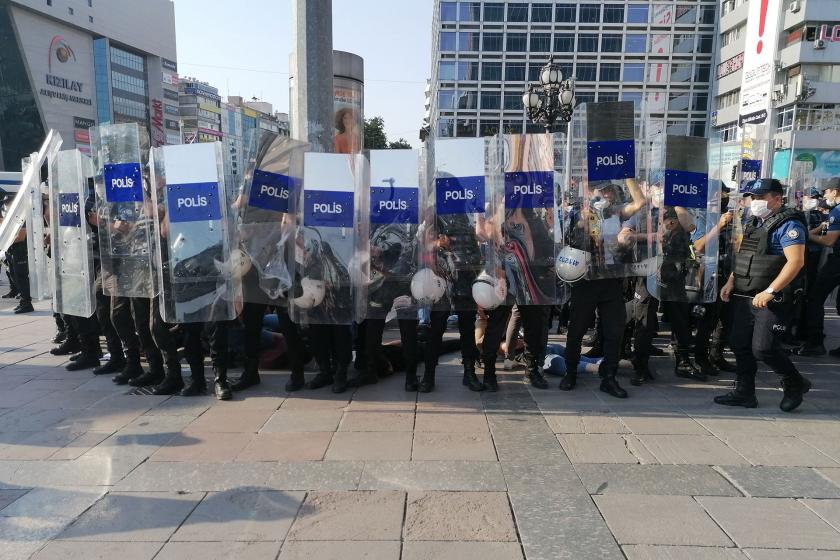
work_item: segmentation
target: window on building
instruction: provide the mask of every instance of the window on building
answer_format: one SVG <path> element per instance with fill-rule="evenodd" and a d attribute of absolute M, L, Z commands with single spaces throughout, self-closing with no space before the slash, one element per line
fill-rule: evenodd
<path fill-rule="evenodd" d="M 624 45 L 624 52 L 629 53 L 643 53 L 647 51 L 647 34 L 629 34 L 625 36 Z"/>
<path fill-rule="evenodd" d="M 527 52 L 527 33 L 512 33 L 508 32 L 506 39 L 506 52 Z"/>
<path fill-rule="evenodd" d="M 441 51 L 455 51 L 457 44 L 457 34 L 454 32 L 441 32 L 439 42 Z"/>
<path fill-rule="evenodd" d="M 486 91 L 481 93 L 481 109 L 486 110 L 499 110 L 501 107 L 501 91 Z"/>
<path fill-rule="evenodd" d="M 620 4 L 608 4 L 604 6 L 604 14 L 603 23 L 624 23 L 624 5 Z"/>
<path fill-rule="evenodd" d="M 504 133 L 509 134 L 521 134 L 523 129 L 523 121 L 520 119 L 516 120 L 508 119 L 503 121 L 503 127 Z"/>
<path fill-rule="evenodd" d="M 627 23 L 644 24 L 648 23 L 649 14 L 648 16 L 649 9 L 648 5 L 634 4 L 629 4 L 627 12 Z"/>
<path fill-rule="evenodd" d="M 609 102 L 618 101 L 619 96 L 618 92 L 599 92 L 597 98 L 599 102 Z"/>
<path fill-rule="evenodd" d="M 504 49 L 504 37 L 503 33 L 495 32 L 484 32 L 482 40 L 482 50 L 486 52 L 502 52 Z"/>
<path fill-rule="evenodd" d="M 441 89 L 438 93 L 438 110 L 451 110 L 455 108 L 456 90 L 448 89 Z"/>
<path fill-rule="evenodd" d="M 694 52 L 695 44 L 695 35 L 692 33 L 685 33 L 681 34 L 674 34 L 673 39 L 673 53 L 678 54 L 685 54 Z"/>
<path fill-rule="evenodd" d="M 707 64 L 697 64 L 695 67 L 695 81 L 697 82 L 708 83 L 710 79 L 710 73 L 711 65 Z"/>
<path fill-rule="evenodd" d="M 551 33 L 532 33 L 530 37 L 530 52 L 551 52 Z"/>
<path fill-rule="evenodd" d="M 622 35 L 618 34 L 603 34 L 601 40 L 601 52 L 613 53 L 622 52 Z"/>
<path fill-rule="evenodd" d="M 708 93 L 695 93 L 693 98 L 692 109 L 694 111 L 702 111 L 704 112 L 708 110 Z"/>
<path fill-rule="evenodd" d="M 48 6 L 52 6 L 53 4 L 52 0 L 46 0 L 47 7 Z"/>
<path fill-rule="evenodd" d="M 540 80 L 540 77 L 542 68 L 545 64 L 545 62 L 531 62 L 528 67 L 528 82 L 536 82 Z"/>
<path fill-rule="evenodd" d="M 87 2 L 89 7 L 93 7 L 93 0 L 88 0 L 88 2 Z"/>
<path fill-rule="evenodd" d="M 552 4 L 540 3 L 536 3 L 532 5 L 531 12 L 531 22 L 540 23 L 552 22 Z"/>
<path fill-rule="evenodd" d="M 507 62 L 505 69 L 505 81 L 525 81 L 525 63 L 519 63 Z"/>
<path fill-rule="evenodd" d="M 504 3 L 498 2 L 484 3 L 484 22 L 505 22 L 505 8 Z"/>
<path fill-rule="evenodd" d="M 573 3 L 564 3 L 562 4 L 558 4 L 555 11 L 555 21 L 562 23 L 572 23 L 576 22 L 577 5 Z"/>
<path fill-rule="evenodd" d="M 507 20 L 509 23 L 514 22 L 528 22 L 528 3 L 525 4 L 508 4 L 507 9 Z"/>
<path fill-rule="evenodd" d="M 479 61 L 459 61 L 458 70 L 458 79 L 464 81 L 477 81 L 479 78 Z"/>
<path fill-rule="evenodd" d="M 481 19 L 481 2 L 459 2 L 459 12 L 458 17 L 459 21 L 467 22 L 480 21 Z"/>
<path fill-rule="evenodd" d="M 483 61 L 481 69 L 481 81 L 502 81 L 502 62 L 495 62 Z"/>
<path fill-rule="evenodd" d="M 689 131 L 689 136 L 702 137 L 706 137 L 706 121 L 691 121 Z"/>
<path fill-rule="evenodd" d="M 578 63 L 576 69 L 576 80 L 581 81 L 596 81 L 597 77 L 597 64 L 593 63 Z"/>
<path fill-rule="evenodd" d="M 683 120 L 668 120 L 666 127 L 667 134 L 676 135 L 686 135 L 688 122 Z"/>
<path fill-rule="evenodd" d="M 505 92 L 503 98 L 503 110 L 519 110 L 523 109 L 522 96 L 522 92 Z"/>
<path fill-rule="evenodd" d="M 699 23 L 706 25 L 711 25 L 715 23 L 716 17 L 716 5 L 705 5 L 701 7 L 700 18 Z"/>
<path fill-rule="evenodd" d="M 579 34 L 578 39 L 578 52 L 598 52 L 598 34 Z"/>
<path fill-rule="evenodd" d="M 780 109 L 777 115 L 777 124 L 778 132 L 783 132 L 792 130 L 793 126 L 794 109 L 794 105 L 790 105 L 790 106 Z"/>
<path fill-rule="evenodd" d="M 601 63 L 600 67 L 599 80 L 602 82 L 620 82 L 621 67 L 621 63 Z"/>
<path fill-rule="evenodd" d="M 454 119 L 450 118 L 440 118 L 437 122 L 437 133 L 438 137 L 447 138 L 454 137 Z"/>
<path fill-rule="evenodd" d="M 456 126 L 456 137 L 476 137 L 477 128 L 475 119 L 464 119 L 458 118 Z"/>
<path fill-rule="evenodd" d="M 642 98 L 642 92 L 638 91 L 623 91 L 621 95 L 621 101 L 632 101 L 637 109 L 640 107 Z"/>
<path fill-rule="evenodd" d="M 500 125 L 499 120 L 489 120 L 481 119 L 479 125 L 479 136 L 493 136 L 499 133 Z"/>
<path fill-rule="evenodd" d="M 675 12 L 675 24 L 680 25 L 693 25 L 696 23 L 697 15 L 697 9 L 696 5 L 677 5 Z"/>
<path fill-rule="evenodd" d="M 577 106 L 587 103 L 594 102 L 595 100 L 595 92 L 576 92 L 575 99 Z"/>
<path fill-rule="evenodd" d="M 690 92 L 671 92 L 669 98 L 669 111 L 689 111 L 690 96 Z"/>
<path fill-rule="evenodd" d="M 555 63 L 562 74 L 562 77 L 565 79 L 573 76 L 574 72 L 573 62 L 561 62 L 559 63 Z"/>
<path fill-rule="evenodd" d="M 457 108 L 467 110 L 473 110 L 477 108 L 478 102 L 478 91 L 459 91 Z"/>
<path fill-rule="evenodd" d="M 644 63 L 624 63 L 624 73 L 623 80 L 626 82 L 644 82 L 644 71 L 645 67 Z"/>
<path fill-rule="evenodd" d="M 69 7 L 68 10 L 68 14 L 72 16 L 73 14 L 74 16 L 74 9 L 71 7 Z"/>
<path fill-rule="evenodd" d="M 439 66 L 439 70 L 438 79 L 441 81 L 455 81 L 457 78 L 457 62 L 453 61 L 440 61 Z"/>
<path fill-rule="evenodd" d="M 568 33 L 561 33 L 555 34 L 554 41 L 554 52 L 574 52 L 574 34 Z"/>
<path fill-rule="evenodd" d="M 692 80 L 692 64 L 688 63 L 675 63 L 671 65 L 671 75 L 670 80 L 672 83 L 679 82 L 688 82 Z"/>
<path fill-rule="evenodd" d="M 709 34 L 707 35 L 700 35 L 698 42 L 698 53 L 711 53 L 713 49 L 714 40 L 713 35 Z"/>
<path fill-rule="evenodd" d="M 477 31 L 463 31 L 458 33 L 458 50 L 462 52 L 467 51 L 480 51 L 480 33 Z"/>
<path fill-rule="evenodd" d="M 584 4 L 580 6 L 580 10 L 579 23 L 600 23 L 600 5 L 592 4 Z"/>

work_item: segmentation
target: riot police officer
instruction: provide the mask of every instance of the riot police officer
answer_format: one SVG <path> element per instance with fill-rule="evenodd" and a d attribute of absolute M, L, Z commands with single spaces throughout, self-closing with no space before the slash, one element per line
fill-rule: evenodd
<path fill-rule="evenodd" d="M 720 293 L 723 301 L 732 301 L 734 318 L 730 345 L 736 357 L 736 381 L 734 390 L 725 395 L 715 397 L 715 402 L 722 405 L 754 408 L 758 405 L 755 393 L 755 379 L 757 371 L 757 360 L 762 360 L 781 377 L 784 395 L 779 407 L 786 413 L 798 408 L 812 384 L 800 374 L 780 345 L 780 337 L 793 309 L 793 299 L 799 286 L 805 257 L 806 229 L 804 216 L 799 212 L 783 204 L 784 186 L 776 179 L 761 179 L 747 183 L 744 196 L 750 196 L 750 219 L 745 226 L 742 240 L 735 251 L 733 271 Z"/>

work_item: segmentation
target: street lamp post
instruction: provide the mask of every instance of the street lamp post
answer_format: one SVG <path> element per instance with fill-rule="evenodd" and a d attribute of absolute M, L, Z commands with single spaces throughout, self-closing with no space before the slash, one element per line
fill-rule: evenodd
<path fill-rule="evenodd" d="M 574 78 L 568 76 L 564 81 L 562 72 L 551 56 L 547 64 L 540 70 L 540 84 L 530 83 L 522 97 L 523 103 L 529 119 L 534 123 L 543 125 L 547 133 L 553 133 L 555 122 L 559 119 L 566 123 L 567 131 L 566 160 L 565 165 L 566 169 L 565 178 L 566 188 L 570 187 L 571 175 L 572 126 L 571 122 L 575 100 Z"/>

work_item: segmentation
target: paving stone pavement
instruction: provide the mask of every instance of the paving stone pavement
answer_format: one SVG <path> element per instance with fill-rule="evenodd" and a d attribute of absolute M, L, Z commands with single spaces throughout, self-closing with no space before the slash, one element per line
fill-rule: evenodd
<path fill-rule="evenodd" d="M 840 362 L 830 357 L 797 360 L 815 387 L 795 414 L 780 413 L 778 384 L 766 370 L 760 374 L 759 409 L 735 410 L 716 407 L 711 398 L 732 383 L 726 375 L 703 384 L 678 380 L 667 372 L 670 358 L 658 358 L 659 380 L 643 388 L 628 387 L 631 397 L 621 402 L 599 392 L 596 377 L 584 377 L 575 391 L 539 390 L 521 384 L 522 371 L 502 372 L 500 393 L 475 394 L 460 385 L 458 356 L 444 356 L 434 394 L 405 394 L 399 375 L 339 396 L 325 390 L 285 394 L 286 372 L 265 372 L 262 385 L 221 404 L 211 396 L 190 398 L 135 395 L 87 372 L 66 372 L 66 359 L 49 355 L 52 319 L 44 303 L 35 314 L 12 316 L 7 299 L 0 306 L 0 434 L 0 559 L 244 560 L 470 560 L 840 560 Z M 840 322 L 829 312 L 828 332 L 840 335 Z"/>

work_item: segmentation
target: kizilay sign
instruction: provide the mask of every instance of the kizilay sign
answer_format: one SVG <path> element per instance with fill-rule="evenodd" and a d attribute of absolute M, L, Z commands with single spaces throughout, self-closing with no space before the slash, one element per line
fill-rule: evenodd
<path fill-rule="evenodd" d="M 90 106 L 92 103 L 92 98 L 81 97 L 84 93 L 84 84 L 79 81 L 71 80 L 51 74 L 46 74 L 46 84 L 56 89 L 41 88 L 40 95 L 53 99 L 77 103 Z"/>
<path fill-rule="evenodd" d="M 771 105 L 771 100 L 775 71 L 775 59 L 779 37 L 779 24 L 782 0 L 758 0 L 750 2 L 746 29 L 746 42 L 744 56 L 739 117 L 739 125 L 752 123 L 759 124 L 766 122 Z"/>

